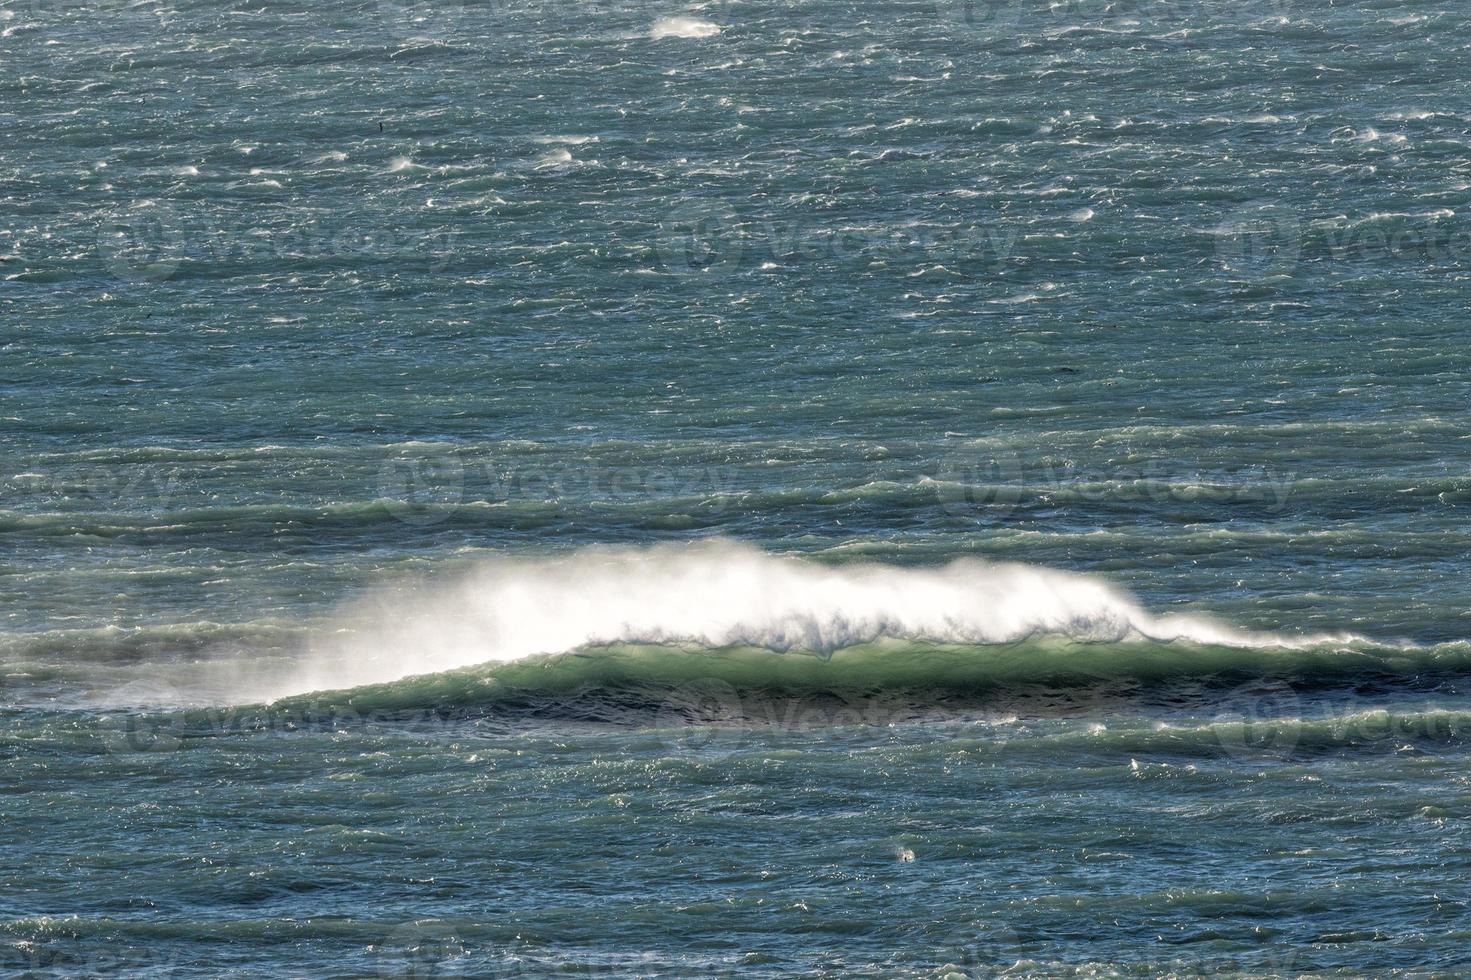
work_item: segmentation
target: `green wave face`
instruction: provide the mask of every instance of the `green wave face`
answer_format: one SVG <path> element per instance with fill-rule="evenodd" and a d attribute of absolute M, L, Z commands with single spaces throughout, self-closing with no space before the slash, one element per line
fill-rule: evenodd
<path fill-rule="evenodd" d="M 94 719 L 52 722 L 50 739 L 136 753 L 229 747 L 229 740 L 284 736 L 329 750 L 338 736 L 370 739 L 528 737 L 538 740 L 595 735 L 639 753 L 798 751 L 832 744 L 846 752 L 899 740 L 912 752 L 987 765 L 1127 766 L 1139 779 L 1170 778 L 1171 767 L 1196 761 L 1299 762 L 1327 753 L 1384 755 L 1443 751 L 1471 738 L 1471 711 L 1437 706 L 1430 680 L 1471 670 L 1471 650 L 1464 645 L 1408 650 L 1374 646 L 1260 649 L 1146 641 L 1091 643 L 1046 638 L 986 647 L 885 640 L 821 655 L 740 647 L 710 649 L 688 646 L 617 644 L 419 676 L 345 690 L 314 692 L 259 705 L 122 709 Z M 1362 694 L 1376 685 L 1388 694 L 1375 700 Z"/>
<path fill-rule="evenodd" d="M 808 710 L 814 724 L 872 724 L 966 716 L 975 712 L 1020 709 L 1032 713 L 1065 712 L 1084 704 L 1145 702 L 1207 705 L 1258 691 L 1285 704 L 1312 693 L 1373 681 L 1395 684 L 1471 669 L 1471 648 L 1463 643 L 1416 649 L 1361 644 L 1290 648 L 1253 648 L 1157 641 L 1081 642 L 1058 636 L 987 646 L 928 643 L 890 639 L 844 648 L 827 655 L 741 646 L 716 649 L 671 645 L 617 644 L 406 678 L 393 682 L 284 698 L 271 706 L 280 711 L 342 710 L 370 714 L 422 711 L 523 714 L 641 724 L 777 721 L 772 706 L 785 704 Z"/>
<path fill-rule="evenodd" d="M 97 699 L 116 706 L 301 703 L 303 697 L 352 709 L 421 710 L 600 719 L 642 724 L 659 715 L 700 718 L 697 704 L 714 699 L 717 716 L 766 717 L 772 700 L 912 714 L 937 706 L 995 704 L 1018 698 L 1059 709 L 1082 698 L 1190 699 L 1255 681 L 1324 688 L 1382 679 L 1401 686 L 1471 668 L 1471 645 L 1392 644 L 1357 636 L 1244 631 L 1202 615 L 1158 615 L 1101 579 L 1035 566 L 960 559 L 943 566 L 909 567 L 866 561 L 835 563 L 772 554 L 732 542 L 712 541 L 693 546 L 587 549 L 545 558 L 479 558 L 453 572 L 373 592 L 314 623 L 267 619 L 232 625 L 207 621 L 9 634 L 0 643 L 14 683 L 92 685 Z"/>
<path fill-rule="evenodd" d="M 1356 636 L 1248 632 L 1200 615 L 1157 615 L 1102 579 L 1036 566 L 960 559 L 938 567 L 907 567 L 871 562 L 830 563 L 773 554 L 726 540 L 694 545 L 587 549 L 556 557 L 485 559 L 452 576 L 373 596 L 343 611 L 293 676 L 282 679 L 274 696 L 353 687 L 489 664 L 602 648 L 582 669 L 635 683 L 646 660 L 675 675 L 710 676 L 739 687 L 792 686 L 829 690 L 921 686 L 964 689 L 1015 683 L 1076 685 L 1103 677 L 1154 677 L 1224 670 L 1200 666 L 1219 654 L 1171 652 L 1172 643 L 1237 650 L 1242 672 L 1277 670 L 1281 662 L 1269 653 L 1363 644 Z M 619 656 L 622 647 L 680 646 L 722 652 L 686 665 L 657 655 Z M 911 652 L 894 653 L 885 641 L 893 641 Z"/>

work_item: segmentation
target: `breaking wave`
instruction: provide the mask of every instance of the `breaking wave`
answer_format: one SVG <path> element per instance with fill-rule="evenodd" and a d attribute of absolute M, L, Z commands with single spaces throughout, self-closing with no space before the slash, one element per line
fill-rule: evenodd
<path fill-rule="evenodd" d="M 650 29 L 650 37 L 654 39 L 675 38 L 691 38 L 695 39 L 711 37 L 721 32 L 720 26 L 700 19 L 688 17 L 667 17 L 656 21 Z"/>
<path fill-rule="evenodd" d="M 865 563 L 837 565 L 769 554 L 751 546 L 719 541 L 645 548 L 591 548 L 556 557 L 494 559 L 446 581 L 431 581 L 375 594 L 347 609 L 276 696 L 394 682 L 407 678 L 578 652 L 614 663 L 613 649 L 641 650 L 641 672 L 656 654 L 666 670 L 682 657 L 713 671 L 719 651 L 743 683 L 834 683 L 839 666 L 877 657 L 887 665 L 865 683 L 881 683 L 885 670 L 918 680 L 944 668 L 1034 676 L 1039 680 L 1080 668 L 1092 677 L 1113 656 L 1099 645 L 1129 645 L 1132 669 L 1219 669 L 1222 655 L 1264 671 L 1290 651 L 1305 653 L 1369 642 L 1351 635 L 1288 635 L 1242 631 L 1202 616 L 1152 615 L 1123 591 L 1092 577 L 1047 568 L 964 559 L 933 569 Z M 1020 659 L 1004 647 L 1040 640 Z"/>

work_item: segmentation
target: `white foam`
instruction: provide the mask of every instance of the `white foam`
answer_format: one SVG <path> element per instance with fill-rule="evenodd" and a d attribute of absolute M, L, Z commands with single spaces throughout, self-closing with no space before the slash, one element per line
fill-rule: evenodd
<path fill-rule="evenodd" d="M 1307 645 L 1331 639 L 1243 633 L 1199 616 L 1152 616 L 1121 590 L 1095 578 L 1047 568 L 963 559 L 940 568 L 908 568 L 866 563 L 837 565 L 771 555 L 748 545 L 719 541 L 645 548 L 592 548 L 553 558 L 505 558 L 486 561 L 453 580 L 380 593 L 343 611 L 339 632 L 316 648 L 280 695 L 390 681 L 409 676 L 608 643 L 689 643 L 712 648 L 739 645 L 823 653 L 886 637 L 970 644 L 1002 643 L 1042 634 L 1060 634 L 1084 640 L 1155 639 L 1258 647 Z"/>
<path fill-rule="evenodd" d="M 567 166 L 574 162 L 574 158 L 571 152 L 563 148 L 560 148 L 540 156 L 534 165 L 538 169 L 543 169 Z"/>
<path fill-rule="evenodd" d="M 721 27 L 711 22 L 689 17 L 671 17 L 660 19 L 653 24 L 650 30 L 650 37 L 654 39 L 675 38 L 705 38 L 717 35 L 721 32 Z"/>

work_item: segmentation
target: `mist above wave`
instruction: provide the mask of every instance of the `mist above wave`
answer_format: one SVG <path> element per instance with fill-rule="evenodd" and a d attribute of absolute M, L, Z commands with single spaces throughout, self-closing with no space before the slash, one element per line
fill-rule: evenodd
<path fill-rule="evenodd" d="M 744 647 L 823 654 L 884 638 L 978 645 L 1004 643 L 1044 634 L 1084 641 L 1153 640 L 1261 648 L 1299 646 L 1329 639 L 1246 633 L 1198 616 L 1153 616 L 1124 592 L 1096 578 L 1047 568 L 964 559 L 936 568 L 909 568 L 870 563 L 835 565 L 769 554 L 749 545 L 717 541 L 690 545 L 588 548 L 558 557 L 492 559 L 454 577 L 377 593 L 343 610 L 337 629 L 320 640 L 280 694 L 382 683 L 410 676 L 611 644 L 686 644 L 711 648 Z"/>

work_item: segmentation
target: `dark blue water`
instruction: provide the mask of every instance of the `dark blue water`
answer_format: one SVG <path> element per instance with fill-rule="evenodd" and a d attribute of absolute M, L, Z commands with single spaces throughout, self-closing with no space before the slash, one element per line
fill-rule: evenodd
<path fill-rule="evenodd" d="M 43 976 L 1257 976 L 1455 975 L 1468 969 L 1468 501 L 1471 20 L 1454 4 L 1318 0 L 665 4 L 608 0 L 0 1 L 0 971 Z"/>

